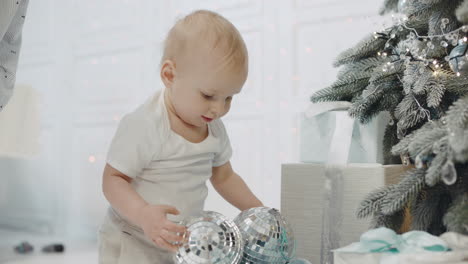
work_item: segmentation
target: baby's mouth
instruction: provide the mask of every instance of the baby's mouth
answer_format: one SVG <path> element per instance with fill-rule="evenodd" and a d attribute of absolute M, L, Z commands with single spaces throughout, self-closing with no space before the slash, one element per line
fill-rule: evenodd
<path fill-rule="evenodd" d="M 205 122 L 210 122 L 214 119 L 210 118 L 207 118 L 209 117 L 202 116 L 202 118 L 203 118 Z"/>

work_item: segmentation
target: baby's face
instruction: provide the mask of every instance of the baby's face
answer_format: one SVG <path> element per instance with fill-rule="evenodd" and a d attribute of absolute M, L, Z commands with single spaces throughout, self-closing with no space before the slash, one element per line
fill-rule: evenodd
<path fill-rule="evenodd" d="M 239 71 L 235 71 L 231 69 L 220 69 L 218 64 L 210 62 L 207 58 L 200 60 L 200 59 L 187 63 L 178 69 L 171 88 L 170 99 L 176 113 L 184 122 L 197 127 L 203 127 L 208 123 L 225 115 L 229 110 L 234 96 L 240 92 L 245 82 L 247 76 L 247 72 Z"/>

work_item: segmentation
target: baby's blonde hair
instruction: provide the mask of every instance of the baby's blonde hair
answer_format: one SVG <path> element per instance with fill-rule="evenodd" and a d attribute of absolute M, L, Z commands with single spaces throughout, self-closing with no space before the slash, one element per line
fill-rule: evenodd
<path fill-rule="evenodd" d="M 189 49 L 198 41 L 202 41 L 208 44 L 203 43 L 203 46 L 210 46 L 214 50 L 219 50 L 222 56 L 221 60 L 223 65 L 219 67 L 227 67 L 234 70 L 247 70 L 248 64 L 248 52 L 242 36 L 232 23 L 220 15 L 214 12 L 206 10 L 197 10 L 184 17 L 176 22 L 169 32 L 164 43 L 163 55 L 161 60 L 161 64 L 166 60 L 172 60 L 177 63 L 178 58 L 187 54 L 187 52 L 198 52 Z"/>

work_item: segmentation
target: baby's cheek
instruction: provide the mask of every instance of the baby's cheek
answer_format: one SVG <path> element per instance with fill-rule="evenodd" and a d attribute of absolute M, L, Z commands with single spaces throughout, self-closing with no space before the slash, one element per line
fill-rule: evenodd
<path fill-rule="evenodd" d="M 230 105 L 226 106 L 225 105 L 225 109 L 224 114 L 223 112 L 221 116 L 223 116 L 228 113 L 230 109 Z"/>
<path fill-rule="evenodd" d="M 229 102 L 226 102 L 225 107 L 225 111 L 228 112 L 230 110 L 231 106 L 231 101 L 227 101 Z"/>

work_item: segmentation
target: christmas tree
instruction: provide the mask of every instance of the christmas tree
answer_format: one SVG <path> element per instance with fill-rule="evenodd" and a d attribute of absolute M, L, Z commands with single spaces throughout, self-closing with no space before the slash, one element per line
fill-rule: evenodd
<path fill-rule="evenodd" d="M 366 124 L 379 113 L 387 110 L 392 118 L 385 129 L 384 146 L 385 164 L 410 163 L 414 165 L 414 169 L 409 170 L 398 184 L 386 186 L 369 194 L 362 202 L 357 213 L 358 217 L 372 217 L 374 227 L 383 226 L 397 230 L 401 227 L 404 220 L 410 215 L 412 230 L 422 230 L 437 235 L 450 230 L 468 235 L 468 46 L 468 0 L 385 0 L 380 14 L 391 14 L 394 19 L 393 26 L 371 34 L 355 46 L 341 53 L 333 65 L 341 67 L 336 80 L 332 85 L 315 93 L 311 98 L 312 102 L 329 101 L 350 101 L 352 105 L 348 114 Z"/>

